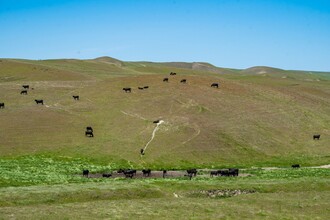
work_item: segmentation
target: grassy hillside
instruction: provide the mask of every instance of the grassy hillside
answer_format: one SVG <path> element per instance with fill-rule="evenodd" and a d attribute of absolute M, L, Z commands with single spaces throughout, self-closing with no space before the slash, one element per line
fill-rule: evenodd
<path fill-rule="evenodd" d="M 241 70 L 218 68 L 206 63 L 172 63 L 126 62 L 106 57 L 89 60 L 18 60 L 0 59 L 0 102 L 6 103 L 6 109 L 0 109 L 0 152 L 2 158 L 13 158 L 24 155 L 50 155 L 54 157 L 64 156 L 86 158 L 100 164 L 113 164 L 117 167 L 126 166 L 162 168 L 207 167 L 271 165 L 287 166 L 293 163 L 301 163 L 305 165 L 315 165 L 328 163 L 330 158 L 329 141 L 330 129 L 330 73 L 295 71 L 288 71 L 265 67 L 258 67 Z M 155 137 L 146 150 L 145 155 L 141 157 L 139 152 L 149 140 L 156 125 L 152 122 L 158 119 L 165 120 L 156 132 Z M 84 137 L 84 128 L 91 125 L 94 129 L 94 138 Z M 35 89 L 30 90 L 26 96 L 19 94 L 22 84 L 28 84 Z M 33 99 L 44 99 L 45 105 L 36 105 Z M 312 134 L 321 134 L 321 139 L 317 141 L 312 140 Z M 132 93 L 124 93 L 122 87 L 132 87 Z M 220 83 L 219 89 L 209 87 L 214 82 Z M 71 95 L 80 95 L 80 101 L 74 101 Z M 137 90 L 138 86 L 150 86 L 145 90 Z M 187 84 L 178 83 L 183 78 L 187 79 Z M 169 77 L 168 84 L 161 81 L 165 77 Z M 176 72 L 178 76 L 169 76 L 169 72 Z"/>

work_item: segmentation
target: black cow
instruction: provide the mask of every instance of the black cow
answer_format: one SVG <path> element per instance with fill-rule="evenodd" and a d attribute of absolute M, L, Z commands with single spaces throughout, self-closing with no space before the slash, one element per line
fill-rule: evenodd
<path fill-rule="evenodd" d="M 146 154 L 144 152 L 144 149 L 140 149 L 140 154 L 142 155 Z"/>
<path fill-rule="evenodd" d="M 188 169 L 187 171 L 188 175 L 191 174 L 195 176 L 197 175 L 197 169 Z"/>
<path fill-rule="evenodd" d="M 28 95 L 27 94 L 27 90 L 23 90 L 19 93 L 22 94 Z"/>
<path fill-rule="evenodd" d="M 94 137 L 93 132 L 91 131 L 85 131 L 85 136 Z"/>
<path fill-rule="evenodd" d="M 123 170 L 123 172 L 126 178 L 134 178 L 132 177 L 136 174 L 136 170 L 134 170 L 128 169 L 130 170 Z"/>
<path fill-rule="evenodd" d="M 118 175 L 119 173 L 123 173 L 124 171 L 124 169 L 119 168 L 121 169 L 117 170 Z"/>
<path fill-rule="evenodd" d="M 86 176 L 88 179 L 89 171 L 90 170 L 83 170 L 83 176 Z"/>
<path fill-rule="evenodd" d="M 218 175 L 218 171 L 211 171 L 210 174 L 211 177 L 216 176 Z"/>
<path fill-rule="evenodd" d="M 142 170 L 143 176 L 147 177 L 145 176 L 150 176 L 151 174 L 151 170 L 149 169 L 144 169 Z"/>
<path fill-rule="evenodd" d="M 300 168 L 300 165 L 298 164 L 294 164 L 290 167 L 295 168 Z"/>
<path fill-rule="evenodd" d="M 127 92 L 131 92 L 131 88 L 125 87 L 127 88 L 123 88 L 123 89 L 127 94 Z"/>
<path fill-rule="evenodd" d="M 217 83 L 213 83 L 212 82 L 211 87 L 215 87 L 218 88 L 219 84 Z"/>
<path fill-rule="evenodd" d="M 43 103 L 44 105 L 43 100 L 36 100 L 38 99 L 35 100 L 36 104 L 40 104 L 39 103 L 43 105 Z"/>
<path fill-rule="evenodd" d="M 164 78 L 163 81 L 164 82 L 168 82 L 169 79 L 168 78 Z"/>
<path fill-rule="evenodd" d="M 25 89 L 29 89 L 29 85 L 23 85 L 21 86 Z"/>
<path fill-rule="evenodd" d="M 222 170 L 218 170 L 218 175 L 223 176 L 229 176 L 229 170 L 227 169 L 220 169 Z"/>
<path fill-rule="evenodd" d="M 160 120 L 156 120 L 152 122 L 156 124 L 159 123 Z"/>
<path fill-rule="evenodd" d="M 228 176 L 238 176 L 239 170 L 240 169 L 234 168 L 230 168 L 228 171 Z"/>
<path fill-rule="evenodd" d="M 183 79 L 179 82 L 182 83 L 186 83 L 187 80 L 185 79 Z"/>
<path fill-rule="evenodd" d="M 5 108 L 5 104 L 4 103 L 0 103 L 0 108 Z"/>
<path fill-rule="evenodd" d="M 102 174 L 102 177 L 108 178 L 112 176 L 112 174 L 107 173 L 103 173 L 105 174 Z"/>
<path fill-rule="evenodd" d="M 78 96 L 73 95 L 74 100 L 79 100 L 79 96 L 77 95 Z"/>
<path fill-rule="evenodd" d="M 320 134 L 316 135 L 313 135 L 313 140 L 317 139 L 318 141 L 320 138 Z"/>
<path fill-rule="evenodd" d="M 143 90 L 145 88 L 141 87 L 138 87 L 139 90 Z"/>
<path fill-rule="evenodd" d="M 90 131 L 93 132 L 93 128 L 91 126 L 87 126 L 86 129 L 86 131 Z"/>
<path fill-rule="evenodd" d="M 167 170 L 163 170 L 163 177 L 164 179 L 167 173 Z"/>
<path fill-rule="evenodd" d="M 175 72 L 171 72 L 170 75 L 176 75 L 176 73 Z"/>
<path fill-rule="evenodd" d="M 145 86 L 142 88 L 147 89 L 149 88 L 149 86 Z"/>

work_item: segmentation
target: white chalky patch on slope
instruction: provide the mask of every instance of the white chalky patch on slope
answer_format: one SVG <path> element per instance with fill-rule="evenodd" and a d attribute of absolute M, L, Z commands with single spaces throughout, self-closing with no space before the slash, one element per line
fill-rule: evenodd
<path fill-rule="evenodd" d="M 145 153 L 145 151 L 150 143 L 151 143 L 155 136 L 155 134 L 158 129 L 160 124 L 164 123 L 163 119 L 162 121 L 161 119 L 157 124 L 157 125 L 154 130 L 153 130 L 151 139 L 149 141 L 145 146 L 143 150 Z"/>

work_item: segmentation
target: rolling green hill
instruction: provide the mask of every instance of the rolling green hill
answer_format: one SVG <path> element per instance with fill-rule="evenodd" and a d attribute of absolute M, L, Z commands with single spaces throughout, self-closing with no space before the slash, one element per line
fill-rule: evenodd
<path fill-rule="evenodd" d="M 189 167 L 206 167 L 272 165 L 286 165 L 294 163 L 303 163 L 307 165 L 315 165 L 328 163 L 330 158 L 330 73 L 303 71 L 290 71 L 267 67 L 255 67 L 244 70 L 219 68 L 207 63 L 180 63 L 124 62 L 107 56 L 90 60 L 32 60 L 0 59 L 0 102 L 5 102 L 5 109 L 0 109 L 0 156 L 4 158 L 26 155 L 46 155 L 88 158 L 98 163 L 128 164 L 138 167 L 166 167 L 170 168 Z M 158 119 L 164 120 L 142 158 L 139 153 L 150 139 L 156 125 L 152 122 Z M 93 126 L 95 138 L 84 137 L 85 126 Z M 28 91 L 28 95 L 20 95 L 21 84 L 29 84 L 33 89 Z M 36 105 L 33 99 L 44 99 L 45 105 Z M 313 134 L 322 134 L 319 142 L 312 139 Z M 122 87 L 132 87 L 132 93 L 124 93 Z M 219 89 L 209 87 L 214 82 L 220 83 Z M 80 95 L 80 101 L 74 101 L 71 95 Z M 139 90 L 138 86 L 149 86 L 149 89 Z M 186 85 L 179 82 L 182 78 L 187 79 Z M 161 81 L 165 77 L 170 78 L 168 83 Z M 177 76 L 169 76 L 169 72 L 176 72 Z"/>

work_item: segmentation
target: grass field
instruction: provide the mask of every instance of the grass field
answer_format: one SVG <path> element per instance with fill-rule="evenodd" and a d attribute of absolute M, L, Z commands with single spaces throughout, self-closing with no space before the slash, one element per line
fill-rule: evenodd
<path fill-rule="evenodd" d="M 0 110 L 0 219 L 59 219 L 96 218 L 117 219 L 122 218 L 159 219 L 326 219 L 329 215 L 330 188 L 329 169 L 306 167 L 330 164 L 330 73 L 321 72 L 284 70 L 268 67 L 255 67 L 244 70 L 219 68 L 206 63 L 179 63 L 124 62 L 108 57 L 103 57 L 91 60 L 26 60 L 0 59 L 0 103 L 5 102 L 5 108 Z M 189 168 L 216 169 L 228 167 L 246 168 L 241 171 L 246 175 L 236 178 L 210 178 L 205 174 L 190 181 L 185 178 L 157 179 L 123 179 L 81 178 L 81 170 L 88 169 L 93 173 L 110 172 L 119 168 L 183 169 Z M 234 196 L 208 196 L 201 190 L 246 190 L 251 193 Z M 164 120 L 147 149 L 144 156 L 140 157 L 140 149 L 147 144 L 156 125 L 152 122 L 159 119 Z M 84 137 L 85 126 L 93 126 L 95 138 Z M 23 84 L 29 84 L 31 88 L 27 95 L 19 95 Z M 252 167 L 274 167 L 282 168 L 277 170 L 265 170 Z M 33 99 L 44 99 L 44 105 L 36 105 Z M 293 164 L 299 164 L 304 168 L 294 170 L 289 168 Z M 122 87 L 132 87 L 132 93 L 124 93 Z M 209 87 L 214 82 L 221 83 L 218 89 Z M 74 101 L 71 95 L 80 95 L 80 101 Z M 313 140 L 313 134 L 321 134 L 320 140 Z M 149 86 L 148 90 L 137 90 L 139 86 Z M 168 84 L 162 81 L 164 77 L 170 78 Z M 181 84 L 180 79 L 187 79 L 187 84 Z M 177 76 L 169 76 L 169 72 L 176 72 Z"/>

